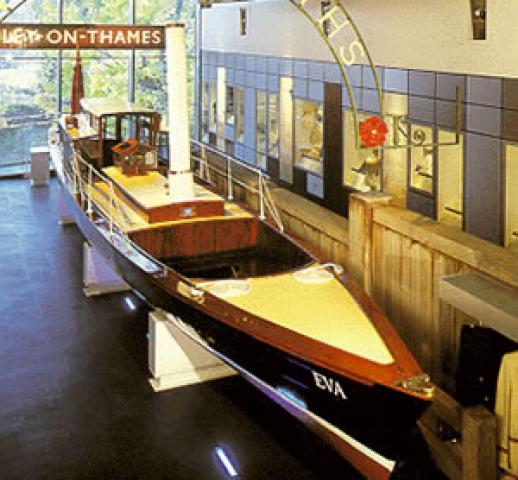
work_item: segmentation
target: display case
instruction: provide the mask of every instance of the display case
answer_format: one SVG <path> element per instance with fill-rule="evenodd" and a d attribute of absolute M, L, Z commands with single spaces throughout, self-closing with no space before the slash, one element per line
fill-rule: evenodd
<path fill-rule="evenodd" d="M 435 159 L 435 151 L 433 147 L 425 146 L 418 146 L 419 143 L 425 145 L 434 143 L 433 138 L 433 128 L 421 125 L 412 124 L 410 128 L 411 141 L 415 146 L 410 149 L 409 178 L 409 187 L 420 193 L 425 193 L 430 195 L 434 195 Z"/>
<path fill-rule="evenodd" d="M 234 87 L 234 98 L 235 104 L 234 108 L 235 116 L 235 141 L 239 143 L 244 143 L 244 114 L 245 110 L 244 95 L 244 89 L 241 87 Z"/>
<path fill-rule="evenodd" d="M 217 105 L 216 84 L 211 82 L 207 83 L 207 89 L 208 93 L 207 95 L 208 101 L 207 99 L 208 105 L 207 103 L 208 111 L 208 129 L 209 133 L 216 133 L 217 115 Z"/>
<path fill-rule="evenodd" d="M 268 147 L 267 151 L 269 157 L 278 158 L 279 154 L 279 96 L 271 92 L 268 97 Z"/>
<path fill-rule="evenodd" d="M 226 86 L 225 105 L 225 123 L 228 125 L 235 125 L 235 113 L 234 106 L 235 108 L 234 99 L 234 87 L 230 86 Z"/>
<path fill-rule="evenodd" d="M 256 94 L 256 165 L 263 170 L 267 168 L 266 154 L 267 144 L 267 94 L 263 91 L 257 91 Z"/>
<path fill-rule="evenodd" d="M 295 129 L 295 165 L 296 167 L 310 172 L 321 177 L 323 176 L 323 108 L 322 104 L 298 99 L 294 101 Z"/>
<path fill-rule="evenodd" d="M 372 149 L 361 149 L 357 148 L 357 139 L 355 135 L 354 116 L 350 110 L 344 108 L 343 113 L 343 129 L 344 185 L 354 190 L 365 192 L 372 191 L 380 189 L 380 163 L 377 158 Z M 366 114 L 358 114 L 359 122 L 366 118 Z"/>
<path fill-rule="evenodd" d="M 438 181 L 437 204 L 437 220 L 441 223 L 447 224 L 461 229 L 463 224 L 463 189 L 464 167 L 463 163 L 464 155 L 464 135 L 461 134 L 458 145 L 447 145 L 438 147 Z M 450 143 L 454 143 L 456 139 L 455 132 L 440 129 L 438 133 L 438 140 L 439 144 Z"/>
<path fill-rule="evenodd" d="M 505 150 L 505 226 L 504 243 L 506 247 L 518 253 L 518 144 L 507 144 Z"/>

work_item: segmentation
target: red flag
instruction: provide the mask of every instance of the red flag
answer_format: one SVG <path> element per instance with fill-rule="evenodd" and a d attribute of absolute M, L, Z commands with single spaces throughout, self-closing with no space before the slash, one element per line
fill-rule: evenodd
<path fill-rule="evenodd" d="M 79 50 L 79 45 L 77 45 L 76 52 L 76 63 L 74 67 L 74 70 L 72 82 L 71 103 L 71 113 L 76 114 L 80 113 L 80 101 L 84 96 L 84 90 L 82 68 L 80 55 Z"/>

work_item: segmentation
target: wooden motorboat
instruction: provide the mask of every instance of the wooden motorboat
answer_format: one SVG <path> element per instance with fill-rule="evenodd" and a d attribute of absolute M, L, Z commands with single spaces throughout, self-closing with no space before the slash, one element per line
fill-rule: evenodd
<path fill-rule="evenodd" d="M 184 333 L 235 368 L 267 394 L 326 438 L 360 471 L 369 478 L 390 478 L 407 461 L 415 422 L 432 399 L 433 387 L 384 314 L 364 292 L 336 265 L 324 263 L 276 226 L 220 195 L 210 186 L 200 181 L 188 186 L 189 195 L 174 196 L 176 184 L 170 177 L 185 174 L 185 168 L 169 168 L 169 178 L 152 158 L 141 171 L 124 168 L 122 161 L 131 162 L 131 153 L 137 150 L 135 141 L 128 142 L 126 135 L 145 145 L 146 156 L 156 147 L 158 118 L 155 113 L 127 102 L 95 99 L 82 99 L 83 114 L 77 116 L 77 127 L 68 128 L 65 118 L 60 123 L 59 139 L 50 148 L 70 212 L 86 238 L 108 261 L 119 274 L 154 307 L 163 309 Z M 259 188 L 266 188 L 262 172 L 251 168 L 259 177 Z M 177 130 L 171 129 L 171 138 Z"/>

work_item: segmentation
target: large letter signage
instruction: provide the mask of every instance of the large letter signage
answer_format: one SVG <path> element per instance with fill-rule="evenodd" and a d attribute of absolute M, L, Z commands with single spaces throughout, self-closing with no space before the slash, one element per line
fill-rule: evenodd
<path fill-rule="evenodd" d="M 82 49 L 159 49 L 164 48 L 164 26 L 105 25 L 91 25 L 79 24 L 75 25 L 39 24 L 0 24 L 0 49 L 74 49 L 78 47 Z"/>

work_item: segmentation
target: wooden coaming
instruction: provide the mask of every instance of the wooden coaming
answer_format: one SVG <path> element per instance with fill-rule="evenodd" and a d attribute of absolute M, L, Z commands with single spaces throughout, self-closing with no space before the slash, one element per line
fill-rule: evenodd
<path fill-rule="evenodd" d="M 156 258 L 164 258 L 182 256 L 194 256 L 252 247 L 256 245 L 259 225 L 256 217 L 223 220 L 217 219 L 200 222 L 187 222 L 174 225 L 136 231 L 130 234 L 131 238 L 142 248 Z"/>

